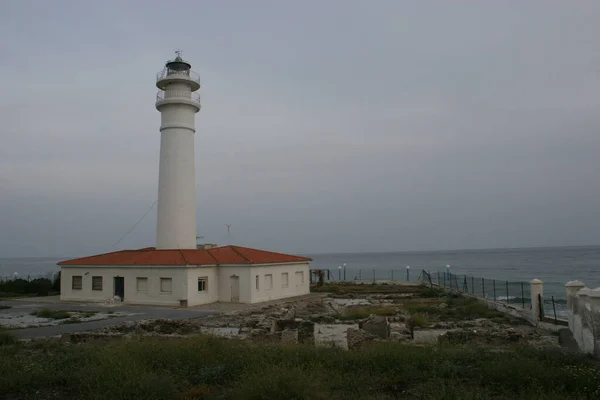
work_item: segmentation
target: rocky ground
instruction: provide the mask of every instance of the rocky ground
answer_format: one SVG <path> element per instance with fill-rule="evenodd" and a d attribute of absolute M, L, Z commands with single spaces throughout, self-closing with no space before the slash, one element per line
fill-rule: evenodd
<path fill-rule="evenodd" d="M 527 322 L 511 318 L 490 309 L 479 301 L 424 288 L 387 285 L 383 289 L 374 285 L 349 285 L 336 289 L 325 297 L 315 297 L 205 317 L 181 320 L 157 319 L 126 322 L 91 332 L 67 334 L 62 339 L 74 342 L 117 337 L 155 336 L 168 338 L 207 334 L 263 342 L 306 343 L 322 346 L 332 346 L 350 349 L 359 348 L 364 342 L 379 341 L 424 343 L 437 341 L 458 344 L 474 343 L 497 347 L 514 344 L 525 344 L 537 347 L 558 346 L 558 336 L 551 332 L 531 326 Z"/>
<path fill-rule="evenodd" d="M 62 312 L 50 311 L 47 314 L 36 312 L 31 313 L 16 309 L 12 310 L 8 309 L 0 313 L 0 328 L 11 329 L 19 329 L 37 327 L 44 327 L 65 324 L 72 324 L 103 320 L 111 318 L 116 318 L 128 316 L 130 313 L 114 312 L 110 311 L 106 312 L 93 312 L 74 310 L 66 311 Z"/>

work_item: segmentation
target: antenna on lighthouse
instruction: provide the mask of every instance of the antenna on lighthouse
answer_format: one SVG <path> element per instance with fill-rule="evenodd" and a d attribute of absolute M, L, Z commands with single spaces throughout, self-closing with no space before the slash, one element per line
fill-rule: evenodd
<path fill-rule="evenodd" d="M 178 50 L 175 50 L 176 55 L 179 57 L 181 57 L 182 53 L 182 50 L 180 49 L 176 49 Z"/>

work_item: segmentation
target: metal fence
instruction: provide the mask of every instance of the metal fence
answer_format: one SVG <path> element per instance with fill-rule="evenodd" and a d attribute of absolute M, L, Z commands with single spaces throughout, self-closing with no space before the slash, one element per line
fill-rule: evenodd
<path fill-rule="evenodd" d="M 529 283 L 495 279 L 490 279 L 468 275 L 454 274 L 445 271 L 429 272 L 424 270 L 420 276 L 421 280 L 426 284 L 444 287 L 464 293 L 479 297 L 496 301 L 520 307 L 524 309 L 531 309 L 531 292 Z"/>
<path fill-rule="evenodd" d="M 339 268 L 337 269 L 314 269 L 310 271 L 323 271 L 324 275 L 324 281 L 335 282 L 363 282 L 386 281 L 403 281 L 418 280 L 418 275 L 414 277 L 414 272 L 419 272 L 404 268 L 392 269 L 366 268 Z"/>

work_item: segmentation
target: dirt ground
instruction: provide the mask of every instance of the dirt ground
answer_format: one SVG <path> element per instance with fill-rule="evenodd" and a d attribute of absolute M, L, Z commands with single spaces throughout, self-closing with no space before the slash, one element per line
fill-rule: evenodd
<path fill-rule="evenodd" d="M 477 300 L 415 285 L 371 284 L 327 285 L 319 288 L 319 292 L 298 298 L 251 305 L 219 303 L 208 305 L 215 313 L 197 318 L 177 319 L 149 319 L 125 322 L 105 327 L 95 331 L 65 335 L 62 340 L 77 342 L 104 338 L 145 336 L 178 337 L 205 334 L 262 342 L 308 343 L 318 346 L 330 346 L 352 349 L 358 348 L 365 342 L 386 341 L 422 343 L 443 342 L 468 345 L 474 343 L 496 347 L 523 344 L 539 347 L 558 347 L 558 335 L 488 308 L 485 304 Z"/>

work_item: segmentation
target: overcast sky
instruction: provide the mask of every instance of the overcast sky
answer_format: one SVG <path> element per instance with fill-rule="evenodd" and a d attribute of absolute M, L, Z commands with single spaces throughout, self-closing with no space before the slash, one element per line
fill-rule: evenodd
<path fill-rule="evenodd" d="M 288 252 L 350 252 L 600 244 L 600 3 L 596 1 L 325 1 L 46 1 L 4 0 L 0 2 L 0 256 L 76 256 L 108 251 L 157 200 L 160 113 L 155 110 L 155 75 L 178 47 L 202 78 L 202 108 L 196 119 L 197 228 L 208 242 L 226 243 L 226 224 L 231 224 L 231 241 L 241 245 Z M 156 207 L 115 249 L 155 245 Z"/>

